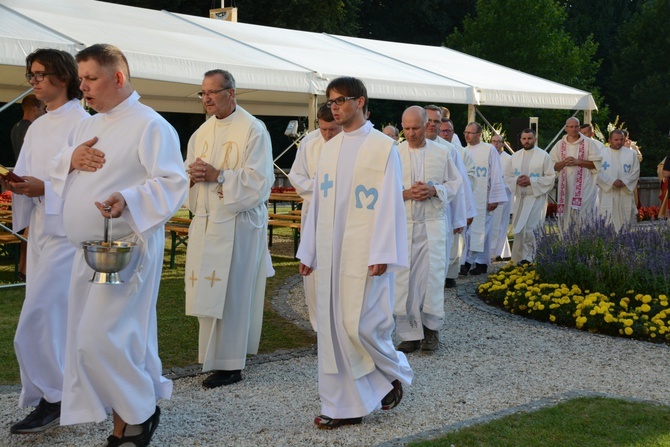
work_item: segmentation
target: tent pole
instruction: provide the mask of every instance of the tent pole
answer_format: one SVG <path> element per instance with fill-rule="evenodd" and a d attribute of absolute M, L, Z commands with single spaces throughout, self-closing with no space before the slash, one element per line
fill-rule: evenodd
<path fill-rule="evenodd" d="M 34 91 L 33 87 L 29 87 L 31 88 L 27 90 L 12 100 L 7 102 L 4 106 L 0 107 L 0 113 L 32 92 Z"/>
<path fill-rule="evenodd" d="M 307 131 L 311 131 L 317 129 L 317 121 L 318 103 L 317 101 L 318 97 L 316 94 L 312 94 L 310 99 L 310 103 L 308 107 L 308 122 Z"/>
<path fill-rule="evenodd" d="M 470 123 L 475 121 L 475 113 L 476 109 L 475 105 L 471 104 L 469 104 L 468 107 L 468 118 L 467 122 Z"/>
<path fill-rule="evenodd" d="M 496 134 L 498 133 L 490 123 L 479 110 L 479 109 L 475 108 L 476 113 L 477 113 L 489 128 Z M 508 144 L 507 142 L 503 141 L 505 148 L 510 154 L 514 154 L 514 152 Z"/>
<path fill-rule="evenodd" d="M 583 124 L 591 124 L 592 120 L 592 110 L 584 110 L 583 113 L 584 115 L 583 120 Z"/>

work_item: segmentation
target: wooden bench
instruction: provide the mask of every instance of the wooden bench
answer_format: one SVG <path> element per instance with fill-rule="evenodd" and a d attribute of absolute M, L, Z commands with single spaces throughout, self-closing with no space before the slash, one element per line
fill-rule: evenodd
<path fill-rule="evenodd" d="M 175 266 L 175 262 L 176 248 L 181 245 L 187 246 L 188 242 L 188 233 L 191 220 L 190 218 L 173 217 L 166 223 L 165 228 L 166 231 L 170 231 L 171 236 L 170 259 L 170 263 L 169 268 L 173 269 Z"/>
<path fill-rule="evenodd" d="M 297 252 L 300 236 L 300 222 L 301 218 L 299 214 L 286 214 L 268 213 L 269 218 L 268 223 L 269 237 L 268 246 L 271 247 L 272 245 L 273 227 L 284 227 L 291 228 L 293 232 L 294 246 L 294 257 Z"/>
<path fill-rule="evenodd" d="M 20 254 L 19 245 L 22 242 L 20 238 L 13 234 L 8 232 L 2 231 L 0 234 L 0 255 L 10 257 L 14 260 L 14 269 L 15 279 L 18 280 L 18 267 L 20 258 Z"/>

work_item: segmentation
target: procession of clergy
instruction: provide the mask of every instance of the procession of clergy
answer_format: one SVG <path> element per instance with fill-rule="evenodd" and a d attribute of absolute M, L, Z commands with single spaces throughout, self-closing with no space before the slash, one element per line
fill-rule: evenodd
<path fill-rule="evenodd" d="M 14 191 L 15 230 L 30 226 L 26 295 L 14 341 L 23 385 L 18 405 L 37 407 L 9 430 L 16 435 L 38 433 L 58 425 L 100 422 L 113 412 L 114 429 L 105 446 L 148 446 L 161 418 L 157 400 L 171 398 L 172 382 L 163 377 L 158 351 L 156 306 L 165 241 L 164 225 L 185 201 L 192 213 L 184 279 L 186 313 L 199 319 L 198 357 L 208 375 L 201 384 L 208 389 L 240 383 L 247 356 L 259 350 L 266 279 L 273 271 L 267 247 L 267 202 L 274 179 L 272 148 L 266 126 L 236 103 L 236 81 L 230 72 L 216 68 L 205 73 L 198 96 L 209 117 L 190 138 L 186 160 L 182 162 L 176 130 L 159 115 L 143 104 L 131 85 L 130 68 L 124 54 L 113 45 L 97 44 L 80 51 L 75 58 L 61 50 L 37 50 L 26 59 L 26 78 L 49 111 L 29 128 L 15 171 L 23 179 L 4 183 Z M 558 206 L 561 229 L 593 219 L 598 211 L 619 227 L 630 224 L 634 211 L 632 192 L 640 171 L 636 156 L 623 148 L 623 134 L 612 131 L 609 148 L 602 149 L 579 132 L 579 122 L 572 117 L 566 121 L 566 134 L 549 154 L 537 147 L 535 131 L 526 128 L 520 138 L 523 148 L 503 163 L 496 146 L 482 141 L 482 127 L 474 121 L 464 128 L 465 148 L 454 134 L 454 125 L 438 106 L 408 107 L 402 115 L 403 143 L 396 144 L 397 129 L 375 130 L 369 119 L 367 87 L 357 78 L 342 77 L 331 80 L 326 90 L 327 101 L 317 113 L 319 128 L 302 139 L 289 179 L 303 198 L 301 241 L 298 251 L 310 321 L 318 335 L 318 388 L 322 406 L 313 423 L 321 430 L 362 423 L 362 418 L 376 409 L 390 410 L 399 405 L 414 375 L 405 354 L 439 349 L 439 331 L 444 321 L 444 286 L 451 287 L 458 276 L 486 274 L 492 255 L 494 233 L 504 247 L 511 205 L 514 240 L 510 258 L 520 264 L 534 262 L 535 231 L 543 222 L 548 194 L 558 173 Z M 77 248 L 83 240 L 104 240 L 102 218 L 114 218 L 113 239 L 136 244 L 131 266 L 120 272 L 121 285 L 91 284 L 92 271 Z M 82 95 L 97 114 L 89 116 L 78 103 Z M 503 209 L 496 227 L 493 222 L 497 208 Z M 394 347 L 392 331 L 402 341 Z"/>
<path fill-rule="evenodd" d="M 482 127 L 476 122 L 468 123 L 464 132 L 466 147 L 461 146 L 451 121 L 439 106 L 411 106 L 402 115 L 403 140 L 397 147 L 401 169 L 403 216 L 406 222 L 406 269 L 396 270 L 391 299 L 396 335 L 400 342 L 395 349 L 404 354 L 416 351 L 433 352 L 439 348 L 439 331 L 444 321 L 444 287 L 454 287 L 457 276 L 485 274 L 492 259 L 510 259 L 521 266 L 534 261 L 537 232 L 544 222 L 549 193 L 554 187 L 557 174 L 558 225 L 561 232 L 602 217 L 618 229 L 635 221 L 636 209 L 633 193 L 639 176 L 639 164 L 636 152 L 623 146 L 625 134 L 618 130 L 612 130 L 608 147 L 580 133 L 580 122 L 574 117 L 566 120 L 565 134 L 549 153 L 536 146 L 536 135 L 533 129 L 524 129 L 519 138 L 522 149 L 510 156 L 503 151 L 503 138 L 494 132 L 491 145 L 482 141 Z M 309 266 L 313 258 L 304 254 L 304 246 L 318 245 L 311 228 L 310 204 L 316 192 L 331 187 L 327 176 L 320 181 L 317 171 L 319 157 L 336 145 L 327 143 L 342 129 L 331 112 L 333 105 L 330 101 L 318 111 L 319 128 L 303 138 L 289 177 L 296 190 L 304 199 L 303 217 L 308 220 L 298 257 Z M 324 414 L 314 421 L 321 429 L 361 423 L 351 405 L 358 398 L 335 391 L 338 382 L 326 381 L 327 375 L 319 376 L 321 396 L 329 395 L 333 400 L 322 408 Z M 321 324 L 332 325 L 334 321 L 318 319 L 320 306 L 335 306 L 333 302 L 321 301 L 334 294 L 318 285 L 337 281 L 329 277 L 319 282 L 321 271 L 305 277 L 305 297 L 312 325 L 321 337 Z M 387 125 L 382 131 L 394 140 L 398 140 L 398 129 Z M 514 242 L 510 253 L 507 235 L 510 222 L 510 211 Z M 356 323 L 359 337 L 365 325 L 363 316 L 358 312 Z M 393 383 L 393 390 L 400 388 L 396 401 L 402 397 L 402 384 Z M 341 304 L 342 320 L 350 318 Z M 358 411 L 363 415 L 368 414 L 375 406 Z M 398 363 L 403 364 L 407 360 L 402 355 Z M 390 214 L 386 218 L 391 220 L 399 218 Z M 319 337 L 319 350 L 324 345 Z"/>
<path fill-rule="evenodd" d="M 624 132 L 613 129 L 607 146 L 581 133 L 579 119 L 569 118 L 565 125 L 566 133 L 549 153 L 536 146 L 536 135 L 533 129 L 522 130 L 519 139 L 522 149 L 511 155 L 505 151 L 503 137 L 494 132 L 490 144 L 481 141 L 482 127 L 476 122 L 469 123 L 464 132 L 466 147 L 462 146 L 453 129 L 453 122 L 444 115 L 444 108 L 430 105 L 425 107 L 411 106 L 402 115 L 403 140 L 398 146 L 402 169 L 403 197 L 407 224 L 408 268 L 396 273 L 394 309 L 396 335 L 402 342 L 396 347 L 400 352 L 435 351 L 439 345 L 438 335 L 444 319 L 443 287 L 455 287 L 456 272 L 461 276 L 485 274 L 492 260 L 510 260 L 523 266 L 534 261 L 537 231 L 545 220 L 549 192 L 554 188 L 558 174 L 557 203 L 560 229 L 565 232 L 572 226 L 594 221 L 598 216 L 612 223 L 617 230 L 636 221 L 636 207 L 633 192 L 639 177 L 638 153 L 624 146 Z M 290 181 L 304 200 L 303 216 L 307 215 L 312 195 L 315 168 L 323 145 L 340 131 L 328 107 L 324 106 L 318 112 L 319 128 L 303 139 L 289 176 Z M 316 289 L 314 276 L 304 278 L 305 296 L 312 325 L 316 331 Z M 398 130 L 388 125 L 383 132 L 398 141 Z M 510 212 L 514 241 L 511 251 L 508 239 Z"/>

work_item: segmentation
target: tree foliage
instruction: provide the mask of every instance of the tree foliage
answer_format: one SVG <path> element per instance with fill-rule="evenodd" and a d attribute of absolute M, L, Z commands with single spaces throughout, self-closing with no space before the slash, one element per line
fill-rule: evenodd
<path fill-rule="evenodd" d="M 554 0 L 477 0 L 476 15 L 465 18 L 462 30 L 457 30 L 446 39 L 447 46 L 483 59 L 590 92 L 597 92 L 595 85 L 595 75 L 600 62 L 593 59 L 598 46 L 589 35 L 581 44 L 575 43 L 565 28 L 567 17 L 566 9 Z M 498 108 L 486 108 L 492 121 L 507 123 L 512 116 L 540 116 L 540 127 L 550 132 L 541 133 L 540 137 L 551 138 L 563 125 L 568 112 L 540 110 L 534 111 Z"/>
<path fill-rule="evenodd" d="M 359 30 L 358 19 L 360 0 L 237 0 L 233 2 L 238 9 L 238 18 L 240 22 L 306 31 L 334 33 L 355 36 Z M 191 0 L 104 0 L 113 3 L 152 9 L 164 9 L 169 11 L 205 17 L 209 16 L 209 10 L 220 7 L 220 0 L 208 2 L 195 2 Z"/>
<path fill-rule="evenodd" d="M 439 46 L 443 41 L 445 36 L 450 34 L 459 25 L 467 14 L 474 12 L 474 3 L 470 0 L 429 0 L 408 3 L 402 0 L 371 0 L 361 2 L 360 15 L 360 37 L 378 40 L 394 41 L 407 43 Z"/>
<path fill-rule="evenodd" d="M 360 0 L 286 0 L 282 1 L 270 0 L 237 0 L 239 20 L 242 22 L 275 27 L 316 32 L 324 32 L 343 35 L 356 36 L 359 29 L 358 17 Z"/>
<path fill-rule="evenodd" d="M 618 51 L 613 58 L 613 69 L 609 80 L 612 87 L 612 95 L 634 140 L 642 141 L 642 150 L 645 157 L 642 163 L 646 173 L 650 173 L 670 149 L 668 134 L 670 127 L 670 52 L 670 34 L 667 29 L 670 18 L 670 0 L 647 0 L 640 11 L 621 27 L 617 36 Z"/>

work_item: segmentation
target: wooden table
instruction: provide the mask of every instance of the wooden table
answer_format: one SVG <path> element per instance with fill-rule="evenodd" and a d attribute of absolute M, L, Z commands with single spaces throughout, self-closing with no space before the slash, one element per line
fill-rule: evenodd
<path fill-rule="evenodd" d="M 175 266 L 175 262 L 176 248 L 180 245 L 188 246 L 188 233 L 191 220 L 190 218 L 185 218 L 174 216 L 165 224 L 165 230 L 170 232 L 171 236 L 170 259 L 169 268 L 173 269 Z"/>
<path fill-rule="evenodd" d="M 303 200 L 297 193 L 293 192 L 286 193 L 271 193 L 269 198 L 269 202 L 273 205 L 273 213 L 276 213 L 276 203 L 290 203 L 292 211 L 294 210 L 301 204 Z"/>
<path fill-rule="evenodd" d="M 14 263 L 15 278 L 18 282 L 18 266 L 20 259 L 20 255 L 19 244 L 22 242 L 20 238 L 0 227 L 0 256 L 6 256 L 12 259 Z M 8 227 L 11 227 L 12 221 L 11 203 L 8 209 L 0 209 L 0 223 Z"/>

